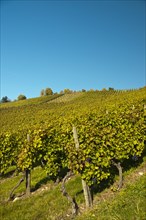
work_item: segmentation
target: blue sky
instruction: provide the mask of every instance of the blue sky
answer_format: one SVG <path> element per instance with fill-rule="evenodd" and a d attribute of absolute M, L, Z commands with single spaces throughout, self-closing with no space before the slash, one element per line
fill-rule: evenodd
<path fill-rule="evenodd" d="M 28 98 L 40 96 L 40 90 L 50 87 L 55 93 L 67 88 L 74 90 L 88 89 L 99 89 L 112 87 L 116 89 L 129 89 L 143 87 L 145 84 L 145 11 L 146 2 L 143 0 L 125 1 L 121 0 L 107 1 L 73 0 L 63 1 L 35 0 L 29 1 L 15 0 L 1 0 L 1 93 L 1 97 L 6 96 L 12 100 L 16 99 L 20 94 L 24 94 Z"/>

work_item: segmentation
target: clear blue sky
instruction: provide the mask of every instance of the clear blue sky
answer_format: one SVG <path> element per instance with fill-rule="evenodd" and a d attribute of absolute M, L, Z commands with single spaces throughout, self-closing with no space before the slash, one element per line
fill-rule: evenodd
<path fill-rule="evenodd" d="M 1 97 L 6 96 L 12 100 L 16 99 L 20 94 L 24 94 L 27 98 L 40 96 L 40 90 L 50 87 L 55 93 L 67 88 L 74 90 L 88 89 L 99 89 L 112 87 L 116 89 L 128 89 L 137 88 L 145 86 L 145 12 L 146 1 L 142 0 L 126 1 L 121 0 L 109 1 L 71 0 L 66 1 L 28 0 L 23 1 L 21 0 L 1 0 Z"/>

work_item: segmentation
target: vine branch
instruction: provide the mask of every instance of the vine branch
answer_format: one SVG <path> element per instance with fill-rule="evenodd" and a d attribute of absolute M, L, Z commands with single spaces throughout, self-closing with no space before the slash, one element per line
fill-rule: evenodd
<path fill-rule="evenodd" d="M 121 189 L 123 184 L 123 179 L 122 172 L 122 168 L 120 162 L 116 163 L 113 161 L 112 160 L 112 164 L 117 167 L 119 174 L 119 181 L 117 191 Z"/>
<path fill-rule="evenodd" d="M 11 191 L 9 196 L 8 201 L 12 200 L 14 196 L 13 194 L 15 190 L 19 187 L 21 183 L 25 180 L 25 176 L 26 176 L 25 172 L 24 172 L 22 177 L 17 184 Z"/>
<path fill-rule="evenodd" d="M 64 197 L 65 195 L 66 197 L 68 200 L 68 201 L 72 203 L 72 215 L 77 215 L 78 213 L 79 208 L 75 199 L 76 198 L 72 198 L 68 193 L 66 190 L 65 186 L 65 182 L 72 176 L 74 175 L 70 170 L 65 177 L 64 177 L 62 182 L 61 191 Z"/>

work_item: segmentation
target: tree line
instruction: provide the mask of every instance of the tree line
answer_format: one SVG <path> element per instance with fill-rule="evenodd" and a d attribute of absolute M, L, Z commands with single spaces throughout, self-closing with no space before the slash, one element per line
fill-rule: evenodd
<path fill-rule="evenodd" d="M 50 95 L 57 94 L 57 92 L 54 93 L 52 89 L 48 87 L 46 88 L 41 90 L 40 94 L 41 98 L 42 96 L 46 96 Z M 70 89 L 66 88 L 65 89 L 60 91 L 59 94 L 70 94 L 76 92 L 86 92 L 87 90 L 83 89 L 80 91 L 74 91 Z M 27 99 L 26 95 L 22 94 L 21 94 L 19 95 L 18 96 L 16 100 L 13 101 L 18 101 Z M 4 96 L 0 101 L 0 103 L 4 103 L 11 102 L 11 100 L 6 96 Z M 109 87 L 109 89 L 108 90 L 105 88 L 102 89 L 102 91 L 110 91 L 114 91 L 114 88 Z M 99 91 L 97 90 L 91 89 L 89 90 L 87 91 Z"/>

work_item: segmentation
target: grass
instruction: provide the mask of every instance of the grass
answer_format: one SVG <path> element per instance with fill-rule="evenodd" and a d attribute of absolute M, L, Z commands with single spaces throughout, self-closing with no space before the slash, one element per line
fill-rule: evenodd
<path fill-rule="evenodd" d="M 14 175 L 14 176 L 10 178 L 10 177 L 3 179 L 0 180 L 2 185 L 0 189 L 1 201 L 6 200 L 7 200 L 12 189 L 18 183 L 22 176 L 22 173 L 19 173 L 19 175 Z M 40 186 L 41 184 L 41 180 L 46 179 L 46 175 L 42 168 L 41 167 L 37 167 L 36 169 L 32 171 L 32 180 L 31 184 L 32 190 L 37 188 L 39 184 Z M 25 180 L 15 192 L 16 196 L 23 193 L 25 190 Z M 10 174 L 11 172 L 11 167 L 9 170 Z M 46 183 L 45 180 L 44 183 Z M 39 179 L 39 183 L 38 181 Z"/>
<path fill-rule="evenodd" d="M 78 217 L 77 220 L 83 220 L 81 219 L 88 220 L 145 220 L 146 218 L 146 205 L 145 207 L 146 201 L 146 175 L 143 175 L 133 184 L 128 185 L 126 188 L 117 193 L 113 199 L 109 198 L 105 201 L 97 204 L 95 204 L 95 207 L 81 216 Z"/>
<path fill-rule="evenodd" d="M 4 205 L 1 215 L 2 219 L 7 219 L 11 220 L 11 219 L 15 220 L 20 219 L 20 220 L 37 219 L 49 219 L 49 215 L 50 217 L 50 219 L 57 214 L 57 215 L 61 214 L 61 211 L 59 210 L 65 210 L 65 209 L 67 205 L 65 200 L 62 200 L 62 203 L 57 205 L 58 201 L 56 200 L 61 199 L 59 195 L 60 195 L 59 190 L 57 187 L 55 190 L 42 193 L 31 197 L 24 200 L 21 200 Z"/>
<path fill-rule="evenodd" d="M 111 186 L 108 188 L 103 188 L 103 190 L 97 191 L 94 197 L 94 204 L 92 208 L 85 210 L 84 199 L 82 189 L 81 180 L 79 176 L 74 176 L 66 183 L 66 187 L 67 191 L 71 196 L 75 196 L 77 202 L 80 208 L 79 216 L 73 219 L 80 220 L 146 220 L 146 210 L 145 206 L 146 198 L 146 176 L 145 171 L 146 161 L 143 161 L 142 164 L 137 167 L 132 168 L 124 173 L 124 184 L 122 189 L 118 192 L 114 192 L 111 190 L 113 186 Z M 57 185 L 50 181 L 41 167 L 38 167 L 32 171 L 32 195 L 28 198 L 22 198 L 18 200 L 9 202 L 4 202 L 8 197 L 10 191 L 17 183 L 21 177 L 21 175 L 10 177 L 0 179 L 1 186 L 0 189 L 1 200 L 0 205 L 0 215 L 1 219 L 6 220 L 62 220 L 71 219 L 71 204 L 67 200 L 62 194 L 60 190 L 61 188 L 61 183 Z M 25 189 L 25 183 L 22 183 L 19 189 L 16 190 L 15 195 L 17 196 L 23 193 Z M 144 174 L 142 175 L 138 174 L 141 170 Z"/>
<path fill-rule="evenodd" d="M 62 194 L 60 188 L 61 190 L 61 184 L 56 185 L 46 177 L 46 175 L 42 169 L 39 167 L 32 172 L 32 186 L 33 192 L 29 198 L 23 198 L 15 201 L 7 202 L 6 201 L 12 188 L 15 186 L 21 177 L 21 175 L 17 176 L 11 178 L 1 179 L 1 192 L 0 190 L 1 198 L 0 215 L 3 220 L 31 220 L 39 220 L 56 219 L 60 220 L 67 212 L 69 217 L 71 213 L 71 204 L 67 200 Z M 76 199 L 78 204 L 83 203 L 84 200 L 82 191 L 81 180 L 79 176 L 71 178 L 66 185 L 67 190 L 72 197 L 76 195 Z M 23 193 L 25 189 L 25 183 L 22 183 L 15 193 L 15 197 Z"/>

